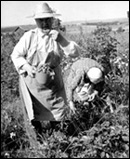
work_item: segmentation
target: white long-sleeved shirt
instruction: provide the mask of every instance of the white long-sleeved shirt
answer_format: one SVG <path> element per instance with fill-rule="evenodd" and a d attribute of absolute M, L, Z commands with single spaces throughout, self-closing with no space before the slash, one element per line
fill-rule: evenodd
<path fill-rule="evenodd" d="M 45 33 L 40 32 L 38 28 L 29 31 L 25 33 L 24 34 L 19 41 L 15 47 L 11 55 L 12 60 L 18 73 L 21 74 L 25 72 L 26 71 L 22 70 L 22 66 L 27 63 L 31 64 L 32 65 L 36 65 L 38 59 L 33 57 L 37 55 L 35 53 L 37 52 L 40 59 L 43 63 L 45 63 L 47 59 L 49 54 L 53 53 L 58 56 L 62 59 L 62 53 L 64 52 L 64 53 L 66 56 L 77 57 L 79 54 L 80 48 L 75 42 L 71 41 L 70 41 L 68 46 L 64 47 L 61 47 L 51 36 L 51 34 L 46 35 Z M 52 63 L 56 63 L 58 62 L 54 57 L 50 59 L 52 60 Z M 63 50 L 64 51 L 62 52 L 61 50 Z M 36 60 L 33 60 L 34 59 Z"/>

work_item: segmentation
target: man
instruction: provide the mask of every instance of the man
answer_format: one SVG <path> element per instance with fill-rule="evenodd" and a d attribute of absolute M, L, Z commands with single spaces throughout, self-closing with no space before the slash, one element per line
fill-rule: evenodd
<path fill-rule="evenodd" d="M 29 31 L 24 34 L 15 47 L 11 56 L 13 62 L 17 71 L 20 76 L 20 86 L 21 98 L 23 102 L 24 106 L 24 115 L 27 116 L 34 126 L 38 125 L 39 121 L 59 121 L 63 120 L 64 116 L 64 111 L 66 108 L 67 104 L 66 100 L 66 96 L 63 82 L 61 68 L 60 63 L 64 54 L 73 58 L 77 57 L 79 54 L 79 47 L 74 41 L 69 41 L 62 36 L 58 31 L 52 29 L 53 17 L 57 16 L 55 15 L 52 10 L 47 3 L 42 3 L 44 4 L 37 5 L 33 18 L 36 20 L 37 28 Z M 26 113 L 27 110 L 27 115 Z"/>
<path fill-rule="evenodd" d="M 90 102 L 95 99 L 96 96 L 101 93 L 104 83 L 104 69 L 99 63 L 92 59 L 88 58 L 81 58 L 72 64 L 69 75 L 67 81 L 67 96 L 70 108 L 74 113 L 75 111 L 74 101 L 79 101 L 86 102 L 84 101 Z"/>

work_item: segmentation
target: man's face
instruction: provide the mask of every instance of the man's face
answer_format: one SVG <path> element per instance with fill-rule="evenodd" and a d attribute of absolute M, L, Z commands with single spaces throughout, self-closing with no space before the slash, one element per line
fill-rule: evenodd
<path fill-rule="evenodd" d="M 52 24 L 53 18 L 52 17 L 50 18 L 40 18 L 42 19 L 38 18 L 40 19 L 35 19 L 35 20 L 37 24 L 38 28 L 46 30 L 50 29 L 49 30 L 52 28 Z"/>

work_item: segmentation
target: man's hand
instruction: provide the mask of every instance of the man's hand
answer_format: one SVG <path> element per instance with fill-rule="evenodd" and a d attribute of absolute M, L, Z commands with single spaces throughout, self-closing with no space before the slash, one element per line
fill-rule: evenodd
<path fill-rule="evenodd" d="M 98 95 L 98 91 L 94 90 L 94 92 L 92 94 L 88 95 L 88 100 L 89 102 L 94 100 L 97 95 Z"/>
<path fill-rule="evenodd" d="M 62 36 L 62 34 L 55 30 L 51 30 L 49 34 L 51 35 L 52 39 L 59 43 L 62 47 L 65 47 L 69 45 L 70 43 L 67 39 Z"/>
<path fill-rule="evenodd" d="M 36 67 L 32 66 L 28 64 L 24 64 L 26 65 L 23 65 L 22 69 L 24 69 L 30 77 L 34 78 L 35 76 L 36 71 Z"/>
<path fill-rule="evenodd" d="M 55 30 L 51 30 L 49 34 L 51 35 L 52 39 L 56 41 L 58 37 L 59 33 L 59 32 Z"/>
<path fill-rule="evenodd" d="M 77 86 L 76 91 L 75 89 L 76 93 L 79 93 L 81 91 L 82 87 L 81 86 Z"/>
<path fill-rule="evenodd" d="M 72 112 L 75 114 L 76 109 L 72 100 L 71 102 L 70 100 L 69 105 L 69 106 Z"/>

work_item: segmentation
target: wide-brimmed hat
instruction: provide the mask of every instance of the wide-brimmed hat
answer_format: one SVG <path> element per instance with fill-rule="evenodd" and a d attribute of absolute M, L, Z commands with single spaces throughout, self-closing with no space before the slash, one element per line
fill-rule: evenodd
<path fill-rule="evenodd" d="M 103 73 L 101 69 L 96 67 L 92 67 L 92 69 L 91 67 L 87 73 L 87 75 L 91 82 L 96 84 L 97 83 L 103 80 Z"/>
<path fill-rule="evenodd" d="M 29 17 L 33 17 L 35 19 L 45 18 L 49 18 L 59 16 L 61 15 L 56 13 L 49 7 L 50 6 L 46 3 L 41 3 L 43 4 L 38 4 L 36 7 L 35 12 L 34 10 L 34 15 Z"/>

